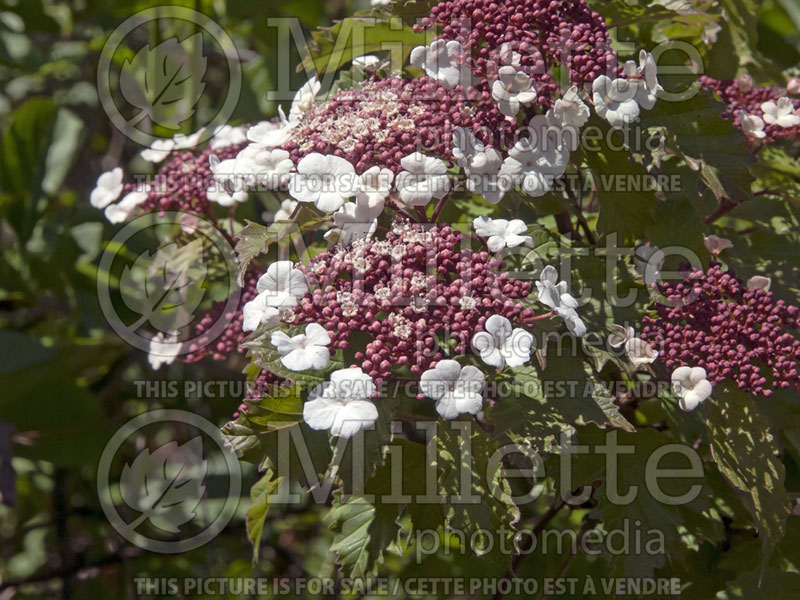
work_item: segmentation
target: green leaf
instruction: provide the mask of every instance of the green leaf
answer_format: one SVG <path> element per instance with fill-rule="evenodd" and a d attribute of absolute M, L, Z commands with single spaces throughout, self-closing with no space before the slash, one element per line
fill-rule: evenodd
<path fill-rule="evenodd" d="M 325 373 L 344 367 L 342 361 L 332 358 L 325 372 L 312 370 L 301 372 L 289 370 L 281 363 L 281 355 L 271 343 L 270 338 L 273 329 L 261 327 L 252 334 L 241 345 L 248 350 L 248 355 L 259 367 L 305 388 L 310 388 L 325 382 Z"/>
<path fill-rule="evenodd" d="M 251 504 L 246 513 L 246 529 L 248 538 L 253 547 L 253 565 L 258 564 L 261 539 L 265 522 L 270 506 L 270 499 L 277 491 L 283 480 L 280 476 L 276 478 L 271 470 L 267 470 L 263 476 L 251 489 Z"/>
<path fill-rule="evenodd" d="M 321 483 L 328 468 L 331 456 L 326 432 L 312 430 L 302 422 L 302 402 L 298 388 L 275 388 L 272 397 L 266 396 L 259 400 L 245 402 L 247 408 L 237 419 L 226 424 L 222 429 L 222 436 L 226 445 L 238 453 L 241 459 L 254 464 L 261 470 L 271 469 L 278 477 L 286 477 L 298 481 L 308 488 Z"/>
<path fill-rule="evenodd" d="M 378 467 L 374 476 L 368 481 L 365 494 L 352 496 L 347 500 L 342 493 L 335 493 L 333 507 L 326 520 L 336 532 L 332 548 L 337 552 L 339 561 L 345 571 L 352 577 L 362 576 L 375 570 L 383 560 L 384 552 L 397 540 L 401 530 L 398 519 L 407 513 L 413 526 L 419 530 L 436 530 L 444 525 L 444 515 L 437 496 L 433 502 L 423 500 L 426 494 L 426 478 L 430 475 L 435 490 L 436 467 L 428 469 L 426 446 L 403 439 L 396 439 L 390 443 L 392 459 L 386 461 Z"/>
<path fill-rule="evenodd" d="M 335 527 L 336 531 L 331 550 L 337 553 L 338 562 L 351 578 L 363 577 L 374 571 L 383 558 L 383 553 L 390 544 L 397 539 L 399 528 L 391 511 L 378 508 L 361 496 L 354 496 L 344 503 L 341 502 L 341 494 L 337 494 L 330 512 L 326 517 L 326 521 Z"/>
<path fill-rule="evenodd" d="M 729 385 L 719 391 L 705 404 L 712 454 L 721 472 L 732 485 L 746 495 L 748 507 L 755 521 L 761 541 L 761 570 L 765 569 L 774 548 L 784 535 L 786 520 L 789 515 L 789 504 L 786 490 L 784 486 L 785 472 L 784 467 L 778 455 L 779 450 L 770 428 L 770 423 L 759 411 L 753 399 L 733 386 Z"/>
<path fill-rule="evenodd" d="M 358 483 L 363 488 L 367 481 L 375 474 L 377 467 L 383 464 L 385 446 L 393 440 L 392 422 L 399 399 L 395 396 L 385 397 L 380 399 L 375 403 L 378 410 L 378 419 L 372 429 L 363 430 L 350 438 L 342 438 L 332 437 L 331 442 L 333 457 L 332 464 L 336 466 L 336 475 L 341 483 L 343 491 L 348 494 L 357 494 Z"/>
<path fill-rule="evenodd" d="M 337 71 L 356 57 L 391 50 L 395 69 L 404 64 L 413 47 L 427 44 L 427 33 L 415 31 L 398 17 L 393 17 L 388 20 L 380 20 L 373 17 L 350 17 L 336 23 L 332 27 L 322 28 L 312 33 L 313 40 L 309 46 L 309 52 L 300 67 L 305 68 L 307 72 L 315 72 L 320 75 Z"/>
<path fill-rule="evenodd" d="M 584 486 L 596 486 L 591 496 L 596 505 L 589 516 L 601 521 L 606 532 L 639 530 L 644 540 L 663 538 L 663 552 L 648 552 L 644 550 L 645 540 L 638 551 L 631 549 L 622 553 L 606 552 L 610 576 L 651 577 L 656 569 L 664 566 L 666 557 L 673 565 L 690 560 L 686 556 L 694 542 L 687 539 L 687 532 L 697 539 L 709 539 L 718 541 L 723 531 L 717 515 L 712 512 L 711 495 L 702 473 L 699 477 L 689 476 L 687 471 L 680 476 L 662 476 L 657 478 L 657 490 L 668 497 L 677 498 L 692 491 L 693 486 L 701 486 L 689 504 L 666 503 L 654 495 L 653 468 L 686 470 L 690 466 L 684 452 L 691 452 L 690 448 L 676 444 L 673 438 L 652 428 L 643 428 L 632 434 L 616 430 L 604 431 L 591 427 L 579 429 L 572 455 L 564 454 L 562 460 L 570 460 L 572 474 L 564 483 L 567 487 L 561 488 L 561 477 L 554 477 L 563 493 L 576 491 L 580 494 Z M 658 463 L 649 461 L 659 451 Z"/>
<path fill-rule="evenodd" d="M 504 435 L 514 443 L 528 445 L 539 451 L 549 452 L 558 450 L 559 435 L 563 432 L 570 435 L 576 425 L 594 423 L 601 427 L 616 427 L 628 431 L 635 431 L 634 427 L 619 413 L 619 409 L 601 382 L 593 380 L 586 372 L 581 361 L 548 356 L 546 369 L 540 375 L 534 367 L 528 366 L 514 369 L 513 389 L 520 392 L 500 399 L 491 413 L 492 422 L 496 425 L 495 435 Z"/>
<path fill-rule="evenodd" d="M 643 236 L 645 230 L 654 223 L 652 213 L 656 203 L 655 192 L 645 189 L 644 184 L 648 176 L 643 166 L 633 160 L 629 152 L 622 145 L 620 132 L 612 131 L 605 121 L 594 115 L 590 120 L 591 125 L 603 132 L 599 140 L 587 139 L 585 147 L 579 152 L 591 171 L 594 179 L 594 185 L 600 206 L 600 212 L 597 225 L 599 231 L 605 235 L 616 233 L 620 243 L 633 243 Z M 615 137 L 612 149 L 609 142 Z"/>
<path fill-rule="evenodd" d="M 244 276 L 251 261 L 260 255 L 268 252 L 270 245 L 278 242 L 290 235 L 294 235 L 307 231 L 316 229 L 325 219 L 320 217 L 314 210 L 306 206 L 301 206 L 295 213 L 291 221 L 273 223 L 268 226 L 262 225 L 246 220 L 246 226 L 239 232 L 235 250 L 238 258 L 239 266 L 238 280 L 240 285 L 244 285 Z"/>
<path fill-rule="evenodd" d="M 630 3 L 623 0 L 590 0 L 589 3 L 593 10 L 598 11 L 604 18 L 609 28 L 614 27 L 625 27 L 674 18 L 677 13 L 656 2 L 644 2 Z"/>
<path fill-rule="evenodd" d="M 508 547 L 516 523 L 520 515 L 519 510 L 511 500 L 509 484 L 502 474 L 501 461 L 491 460 L 499 445 L 491 440 L 486 433 L 471 420 L 444 421 L 439 419 L 437 433 L 438 456 L 437 460 L 439 492 L 443 498 L 446 522 L 449 527 L 463 534 L 470 541 L 469 548 L 490 561 L 507 562 L 510 556 L 501 552 L 501 548 Z M 479 552 L 483 543 L 493 543 L 484 554 Z M 502 541 L 493 538 L 504 533 L 508 539 Z M 485 532 L 489 532 L 489 540 L 483 540 Z"/>
<path fill-rule="evenodd" d="M 681 101 L 667 101 L 661 98 L 651 111 L 642 111 L 641 122 L 642 128 L 661 127 L 667 136 L 667 147 L 677 152 L 691 163 L 698 165 L 702 181 L 710 188 L 719 201 L 729 199 L 738 203 L 751 198 L 751 183 L 755 180 L 748 169 L 755 161 L 744 134 L 735 127 L 732 122 L 720 116 L 727 106 L 715 99 L 710 91 L 700 89 L 689 99 Z"/>

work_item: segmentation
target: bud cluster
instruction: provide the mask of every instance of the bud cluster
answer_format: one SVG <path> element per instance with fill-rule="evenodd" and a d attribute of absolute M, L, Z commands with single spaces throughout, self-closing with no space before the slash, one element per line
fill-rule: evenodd
<path fill-rule="evenodd" d="M 591 9 L 585 0 L 513 0 L 501 2 L 493 0 L 445 0 L 432 8 L 430 17 L 422 19 L 420 29 L 441 28 L 439 38 L 460 41 L 465 51 L 467 63 L 482 81 L 478 89 L 490 86 L 498 67 L 502 64 L 501 47 L 508 43 L 519 56 L 517 68 L 527 74 L 535 84 L 538 105 L 548 109 L 559 94 L 558 83 L 552 74 L 557 67 L 567 69 L 571 83 L 579 86 L 591 82 L 600 75 L 610 75 L 617 71 L 617 55 L 611 48 L 609 35 L 603 17 Z"/>
<path fill-rule="evenodd" d="M 656 315 L 644 317 L 642 337 L 659 349 L 669 371 L 685 364 L 704 368 L 711 383 L 716 385 L 728 377 L 742 389 L 750 393 L 768 396 L 776 389 L 800 387 L 800 342 L 792 332 L 797 331 L 800 308 L 775 299 L 772 292 L 757 288 L 750 288 L 730 269 L 726 271 L 716 262 L 706 271 L 691 271 L 683 281 L 664 284 L 659 288 L 667 300 L 667 304 L 655 303 Z"/>
<path fill-rule="evenodd" d="M 700 76 L 700 83 L 715 92 L 728 106 L 726 110 L 721 113 L 723 117 L 732 120 L 739 129 L 743 128 L 741 122 L 741 112 L 758 116 L 762 115 L 762 104 L 769 101 L 776 102 L 782 98 L 787 97 L 787 92 L 785 88 L 774 86 L 759 86 L 754 84 L 751 77 L 747 76 L 729 80 L 720 80 L 707 76 Z M 763 129 L 767 139 L 774 140 L 797 136 L 800 132 L 800 126 L 788 127 L 766 123 Z M 800 109 L 800 99 L 794 98 L 789 98 L 795 110 Z"/>
<path fill-rule="evenodd" d="M 348 349 L 356 333 L 368 334 L 370 340 L 363 350 L 355 353 L 356 365 L 378 382 L 390 376 L 393 368 L 407 366 L 412 376 L 418 376 L 444 358 L 465 354 L 475 333 L 482 329 L 488 317 L 497 313 L 512 320 L 524 321 L 534 316 L 533 311 L 519 301 L 529 295 L 532 284 L 514 279 L 501 271 L 507 264 L 487 253 L 464 247 L 462 234 L 445 225 L 426 228 L 416 224 L 395 224 L 384 240 L 365 239 L 318 255 L 306 266 L 300 266 L 312 284 L 312 290 L 303 297 L 295 308 L 286 312 L 282 320 L 289 324 L 323 323 L 331 338 L 331 349 Z"/>

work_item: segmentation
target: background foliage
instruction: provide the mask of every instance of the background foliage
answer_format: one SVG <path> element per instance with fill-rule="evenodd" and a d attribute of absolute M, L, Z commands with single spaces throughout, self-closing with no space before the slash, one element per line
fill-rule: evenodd
<path fill-rule="evenodd" d="M 158 402 L 138 400 L 133 381 L 152 378 L 145 356 L 129 347 L 108 328 L 96 302 L 96 259 L 113 230 L 87 202 L 98 173 L 132 161 L 139 149 L 111 127 L 95 95 L 95 65 L 106 35 L 122 20 L 153 2 L 5 0 L 0 5 L 0 129 L 0 234 L 4 255 L 0 268 L 0 481 L 4 498 L 15 498 L 14 506 L 0 506 L 0 599 L 14 587 L 18 597 L 133 598 L 132 578 L 141 574 L 154 577 L 335 575 L 337 554 L 348 573 L 361 574 L 373 568 L 399 578 L 440 575 L 501 577 L 508 567 L 501 562 L 443 553 L 419 561 L 399 543 L 382 555 L 383 544 L 397 538 L 396 517 L 364 502 L 331 500 L 333 510 L 310 503 L 277 511 L 264 504 L 271 484 L 266 477 L 242 502 L 236 519 L 210 546 L 174 557 L 147 554 L 122 542 L 109 526 L 97 502 L 95 466 L 110 433 L 132 416 L 156 407 L 185 408 L 220 424 L 227 422 L 239 399 L 179 397 Z M 640 557 L 533 554 L 515 568 L 520 577 L 603 575 L 679 576 L 688 584 L 682 598 L 800 598 L 800 518 L 782 514 L 800 495 L 800 410 L 796 396 L 785 392 L 759 402 L 730 392 L 726 406 L 707 407 L 708 425 L 725 444 L 698 447 L 707 467 L 700 500 L 675 510 L 652 502 L 616 508 L 601 490 L 577 510 L 558 511 L 557 478 L 547 483 L 545 496 L 524 508 L 518 524 L 529 529 L 547 517 L 551 528 L 584 532 L 599 520 L 609 529 L 631 518 L 654 524 L 674 523 L 669 562 Z M 705 194 L 677 194 L 657 203 L 654 198 L 604 197 L 587 225 L 601 232 L 612 227 L 633 240 L 643 230 L 655 244 L 683 243 L 702 252 L 702 233 L 714 232 L 737 244 L 726 258 L 742 277 L 769 272 L 778 297 L 797 298 L 800 291 L 796 259 L 800 254 L 800 174 L 796 146 L 776 145 L 751 169 L 744 150 L 718 142 L 731 134 L 731 126 L 715 117 L 720 105 L 702 93 L 689 105 L 660 105 L 646 116 L 649 125 L 665 127 L 682 160 L 703 160 L 697 183 Z M 800 5 L 791 0 L 660 1 L 599 0 L 592 3 L 615 26 L 619 47 L 649 48 L 662 39 L 684 39 L 702 50 L 707 73 L 721 79 L 748 72 L 760 83 L 781 83 L 800 58 Z M 298 16 L 307 30 L 328 25 L 364 6 L 350 1 L 297 0 L 184 2 L 213 17 L 232 35 L 242 55 L 246 83 L 233 123 L 253 122 L 276 113 L 265 97 L 275 78 L 274 39 L 264 25 L 268 16 Z M 691 444 L 707 437 L 666 401 L 627 406 L 622 413 L 639 431 L 618 436 L 643 452 L 677 440 Z M 578 416 L 601 423 L 619 418 L 615 410 L 530 416 L 518 407 L 499 405 L 494 416 L 509 438 L 544 438 Z M 240 365 L 204 362 L 191 365 L 175 363 L 156 377 L 181 380 L 240 379 Z M 449 518 L 468 529 L 510 518 L 500 501 Z M 750 185 L 774 192 L 746 202 L 704 230 L 699 216 L 713 213 L 719 196 L 750 198 Z M 522 216 L 555 227 L 554 215 L 564 210 L 563 198 L 553 197 L 520 209 Z M 710 454 L 753 458 L 725 466 L 725 476 L 741 489 L 738 494 L 711 464 Z M 588 165 L 599 172 L 630 172 L 627 157 L 606 153 L 607 164 Z M 419 523 L 440 518 L 430 507 L 409 505 L 403 515 Z M 603 464 L 577 463 L 582 481 L 602 478 Z M 581 444 L 599 444 L 599 429 L 590 424 L 578 430 Z M 583 282 L 591 281 L 599 266 L 588 259 L 577 266 Z M 557 379 L 570 369 L 553 358 L 543 377 Z M 442 435 L 443 456 L 457 457 L 458 439 Z M 634 462 L 624 471 L 627 484 L 641 484 L 642 474 Z M 416 446 L 399 440 L 410 462 L 425 463 Z M 388 484 L 381 466 L 369 483 L 379 491 Z M 455 464 L 445 461 L 438 476 L 447 483 Z M 596 306 L 596 327 L 606 322 L 608 307 Z M 254 567 L 249 537 L 260 549 Z M 260 476 L 248 470 L 247 490 Z M 261 208 L 253 206 L 250 218 L 258 220 Z M 697 128 L 706 118 L 715 128 Z M 669 422 L 667 432 L 651 425 Z M 766 475 L 758 458 L 772 466 Z M 333 57 L 337 67 L 349 57 Z"/>

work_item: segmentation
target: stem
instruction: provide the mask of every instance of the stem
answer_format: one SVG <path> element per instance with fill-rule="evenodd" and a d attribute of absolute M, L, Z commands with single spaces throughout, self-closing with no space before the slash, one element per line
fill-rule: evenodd
<path fill-rule="evenodd" d="M 712 224 L 718 220 L 725 215 L 732 211 L 737 205 L 737 204 L 729 200 L 725 199 L 720 204 L 718 208 L 715 212 L 708 216 L 704 218 L 704 223 L 708 225 Z"/>
<path fill-rule="evenodd" d="M 513 557 L 511 565 L 503 578 L 509 580 L 515 577 L 517 569 L 531 548 L 534 540 L 558 513 L 564 505 L 564 501 L 559 497 L 548 509 L 531 530 L 531 536 L 525 537 L 525 546 L 520 548 L 520 552 Z M 502 600 L 506 595 L 499 590 L 492 599 L 497 600 Z"/>
<path fill-rule="evenodd" d="M 551 310 L 550 312 L 539 315 L 535 315 L 531 317 L 524 319 L 518 319 L 522 322 L 531 322 L 546 319 L 551 317 L 555 315 L 555 312 Z"/>
<path fill-rule="evenodd" d="M 449 199 L 450 193 L 441 199 L 436 207 L 432 216 L 432 220 L 434 223 L 438 221 L 438 218 L 442 210 Z"/>

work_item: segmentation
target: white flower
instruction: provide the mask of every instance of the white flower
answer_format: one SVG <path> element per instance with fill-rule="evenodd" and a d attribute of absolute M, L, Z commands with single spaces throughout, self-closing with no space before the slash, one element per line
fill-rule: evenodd
<path fill-rule="evenodd" d="M 160 331 L 150 340 L 148 356 L 148 361 L 152 369 L 157 370 L 163 365 L 170 365 L 181 351 L 181 345 L 178 341 L 177 333 L 173 332 L 166 336 Z"/>
<path fill-rule="evenodd" d="M 282 201 L 279 209 L 273 214 L 266 212 L 264 213 L 262 218 L 266 221 L 272 221 L 276 222 L 289 220 L 298 205 L 298 201 L 287 198 Z"/>
<path fill-rule="evenodd" d="M 511 178 L 521 182 L 523 190 L 532 197 L 538 197 L 548 192 L 552 187 L 554 179 L 564 174 L 569 160 L 569 152 L 563 143 L 561 131 L 550 123 L 545 115 L 537 115 L 528 123 L 532 138 L 519 140 L 509 152 L 509 156 L 505 160 L 500 172 L 500 176 Z"/>
<path fill-rule="evenodd" d="M 465 170 L 467 177 L 466 186 L 468 190 L 483 197 L 489 204 L 498 204 L 507 191 L 511 189 L 515 182 L 515 178 L 501 173 L 503 162 L 501 153 L 494 149 L 489 149 L 473 156 L 469 166 Z"/>
<path fill-rule="evenodd" d="M 334 155 L 324 155 L 317 153 L 311 153 L 300 160 L 297 166 L 297 173 L 292 176 L 289 187 L 289 194 L 300 202 L 313 202 L 318 209 L 324 212 L 334 212 L 342 206 L 346 199 L 355 195 L 357 178 L 353 165 L 345 159 Z"/>
<path fill-rule="evenodd" d="M 515 145 L 515 148 L 521 148 L 525 150 L 533 151 L 537 154 L 536 165 L 538 170 L 552 176 L 558 177 L 565 173 L 570 154 L 565 144 L 565 133 L 568 141 L 578 141 L 574 132 L 553 123 L 552 116 L 544 115 L 536 115 L 529 121 L 528 128 L 532 136 L 530 140 L 523 140 L 520 146 Z M 511 154 L 517 152 L 512 148 Z"/>
<path fill-rule="evenodd" d="M 473 349 L 477 351 L 485 363 L 500 369 L 507 365 L 513 368 L 524 364 L 530 360 L 530 354 L 533 343 L 533 335 L 521 328 L 512 328 L 511 322 L 505 317 L 498 315 L 488 317 L 484 326 L 485 331 L 477 332 L 472 339 Z"/>
<path fill-rule="evenodd" d="M 785 128 L 793 127 L 800 124 L 800 117 L 795 113 L 793 104 L 788 97 L 782 97 L 777 102 L 769 101 L 762 103 L 761 108 L 763 112 L 763 120 L 768 124 L 773 124 Z"/>
<path fill-rule="evenodd" d="M 144 161 L 156 163 L 162 162 L 172 151 L 175 147 L 175 142 L 171 139 L 157 139 L 151 144 L 150 148 L 144 150 L 139 154 Z"/>
<path fill-rule="evenodd" d="M 633 61 L 627 61 L 624 66 L 624 72 L 629 77 L 634 76 L 638 79 L 629 79 L 630 83 L 635 89 L 635 98 L 640 107 L 648 110 L 654 107 L 657 97 L 657 92 L 662 89 L 657 80 L 657 66 L 654 58 L 652 54 L 642 49 L 639 54 L 639 63 L 638 68 Z"/>
<path fill-rule="evenodd" d="M 216 149 L 245 143 L 247 140 L 246 129 L 243 127 L 236 127 L 228 125 L 221 125 L 216 128 L 210 143 L 210 149 Z"/>
<path fill-rule="evenodd" d="M 485 151 L 485 145 L 476 137 L 472 131 L 459 127 L 452 132 L 452 139 L 453 145 L 452 152 L 458 163 L 461 167 L 465 169 L 469 167 L 475 157 Z"/>
<path fill-rule="evenodd" d="M 303 408 L 303 417 L 306 424 L 313 430 L 329 430 L 332 435 L 347 438 L 351 437 L 361 430 L 374 424 L 378 417 L 377 407 L 368 399 L 376 392 L 372 379 L 359 368 L 349 368 L 335 371 L 330 375 L 330 381 L 318 386 L 310 392 L 309 397 Z"/>
<path fill-rule="evenodd" d="M 221 162 L 216 156 L 212 155 L 209 159 L 211 171 L 214 178 L 215 182 L 206 192 L 207 199 L 222 206 L 228 207 L 238 203 L 244 202 L 248 199 L 248 195 L 243 179 L 237 176 L 236 171 L 236 159 L 227 159 Z"/>
<path fill-rule="evenodd" d="M 504 66 L 499 69 L 498 74 L 499 79 L 494 81 L 492 87 L 492 97 L 497 101 L 500 112 L 509 117 L 516 117 L 520 109 L 520 104 L 528 104 L 536 100 L 537 92 L 533 87 L 529 76 L 522 71 L 518 71 L 512 66 Z"/>
<path fill-rule="evenodd" d="M 629 80 L 620 78 L 612 81 L 608 76 L 602 75 L 593 81 L 593 99 L 595 110 L 600 117 L 606 119 L 613 128 L 621 128 L 625 125 L 634 121 L 639 115 L 640 109 L 635 97 L 638 87 Z"/>
<path fill-rule="evenodd" d="M 418 152 L 416 152 L 401 159 L 401 165 L 405 170 L 397 176 L 395 183 L 403 202 L 410 206 L 424 206 L 433 198 L 442 199 L 450 189 L 450 184 L 445 163 L 440 159 L 426 156 Z"/>
<path fill-rule="evenodd" d="M 634 263 L 635 269 L 643 278 L 645 284 L 651 285 L 657 282 L 661 276 L 661 269 L 663 268 L 665 257 L 664 253 L 658 247 L 652 246 L 647 243 L 636 248 L 634 252 Z"/>
<path fill-rule="evenodd" d="M 297 299 L 302 297 L 308 292 L 309 286 L 308 281 L 304 273 L 294 267 L 292 261 L 277 261 L 269 266 L 265 274 L 260 277 L 256 285 L 259 295 L 264 294 L 266 306 L 281 308 L 289 308 L 297 304 Z"/>
<path fill-rule="evenodd" d="M 394 173 L 389 169 L 373 166 L 364 172 L 357 180 L 357 191 L 356 200 L 365 199 L 371 204 L 375 204 L 382 203 L 389 194 L 391 190 L 392 183 L 394 179 Z"/>
<path fill-rule="evenodd" d="M 576 86 L 572 86 L 567 90 L 562 98 L 556 100 L 551 110 L 554 122 L 564 127 L 568 127 L 576 129 L 583 127 L 590 115 L 589 107 L 581 100 Z"/>
<path fill-rule="evenodd" d="M 371 6 L 376 7 L 382 7 L 392 5 L 390 4 L 394 1 L 392 0 L 371 0 Z"/>
<path fill-rule="evenodd" d="M 312 107 L 321 88 L 321 83 L 317 80 L 316 76 L 312 76 L 297 92 L 294 97 L 290 110 L 289 117 L 289 121 L 296 121 L 306 112 Z"/>
<path fill-rule="evenodd" d="M 521 62 L 521 55 L 517 52 L 513 50 L 511 43 L 507 42 L 501 45 L 499 49 L 499 57 L 502 64 L 514 67 L 519 67 Z"/>
<path fill-rule="evenodd" d="M 708 251 L 716 258 L 722 251 L 733 247 L 732 242 L 728 239 L 713 235 L 704 236 L 704 243 Z"/>
<path fill-rule="evenodd" d="M 105 172 L 98 177 L 96 184 L 90 195 L 90 204 L 94 207 L 100 209 L 104 208 L 117 199 L 121 194 L 123 190 L 123 179 L 124 175 L 123 171 L 119 166 L 109 171 Z"/>
<path fill-rule="evenodd" d="M 375 231 L 377 227 L 377 219 L 384 207 L 383 199 L 372 204 L 367 197 L 362 197 L 353 202 L 346 202 L 333 216 L 334 222 L 337 228 L 329 232 L 324 236 L 329 240 L 335 236 L 337 242 L 345 246 L 356 240 L 370 237 Z"/>
<path fill-rule="evenodd" d="M 658 352 L 647 342 L 638 337 L 633 337 L 626 342 L 625 346 L 625 350 L 631 362 L 636 366 L 653 363 L 658 357 Z"/>
<path fill-rule="evenodd" d="M 353 68 L 361 73 L 366 73 L 371 74 L 379 71 L 383 68 L 388 65 L 388 61 L 383 60 L 374 55 L 365 55 L 353 59 L 352 64 Z"/>
<path fill-rule="evenodd" d="M 463 63 L 462 56 L 464 51 L 460 42 L 452 40 L 448 41 L 442 39 L 434 41 L 430 46 L 422 46 L 416 47 L 411 51 L 410 58 L 411 64 L 424 70 L 427 75 L 435 79 L 446 89 L 451 89 L 460 84 L 468 86 L 471 78 L 469 70 Z"/>
<path fill-rule="evenodd" d="M 711 384 L 706 378 L 707 375 L 705 369 L 698 367 L 681 366 L 674 370 L 671 376 L 671 381 L 673 389 L 680 398 L 679 403 L 682 410 L 686 411 L 690 411 L 697 407 L 697 405 L 706 400 L 711 394 L 713 389 Z"/>
<path fill-rule="evenodd" d="M 581 338 L 586 332 L 586 326 L 577 314 L 578 301 L 568 293 L 566 281 L 558 282 L 558 274 L 555 268 L 551 266 L 546 266 L 540 275 L 540 281 L 536 282 L 538 294 L 538 300 L 564 319 L 570 332 Z"/>
<path fill-rule="evenodd" d="M 420 387 L 422 394 L 436 401 L 436 410 L 443 418 L 452 419 L 463 413 L 477 414 L 482 406 L 482 390 L 486 379 L 479 369 L 473 366 L 462 367 L 454 360 L 445 359 L 438 362 L 435 368 L 428 370 L 421 374 Z"/>
<path fill-rule="evenodd" d="M 179 150 L 193 148 L 197 145 L 205 131 L 204 127 L 196 132 L 187 136 L 187 135 L 180 133 L 176 134 L 173 138 L 175 150 Z"/>
<path fill-rule="evenodd" d="M 791 77 L 787 83 L 786 89 L 788 93 L 792 95 L 796 95 L 800 94 L 800 78 L 796 77 Z"/>
<path fill-rule="evenodd" d="M 616 349 L 624 346 L 626 353 L 633 364 L 637 366 L 654 362 L 658 356 L 658 352 L 652 348 L 649 343 L 635 336 L 634 328 L 613 324 L 611 328 L 615 331 L 609 336 L 609 344 Z"/>
<path fill-rule="evenodd" d="M 246 303 L 243 309 L 243 322 L 242 327 L 243 331 L 254 331 L 262 324 L 268 327 L 272 327 L 278 324 L 281 318 L 280 310 L 267 304 L 268 294 L 258 294 L 254 299 Z"/>
<path fill-rule="evenodd" d="M 522 244 L 532 245 L 532 238 L 529 236 L 519 235 L 527 231 L 528 227 L 522 220 L 516 219 L 509 221 L 505 219 L 494 219 L 482 216 L 474 219 L 473 223 L 477 235 L 481 237 L 487 238 L 487 247 L 493 252 L 498 252 L 507 247 L 511 248 L 516 247 Z"/>
<path fill-rule="evenodd" d="M 280 124 L 269 121 L 263 121 L 249 128 L 246 134 L 247 139 L 260 146 L 266 148 L 274 148 L 282 145 L 290 139 L 292 131 L 298 124 L 298 120 L 287 120 L 285 114 L 279 105 L 278 110 L 280 117 Z"/>
<path fill-rule="evenodd" d="M 241 190 L 230 192 L 218 185 L 215 185 L 206 190 L 206 196 L 209 201 L 219 204 L 220 206 L 229 207 L 237 203 L 245 202 L 248 198 L 248 194 L 246 190 Z"/>
<path fill-rule="evenodd" d="M 150 187 L 146 187 L 141 190 L 136 190 L 129 193 L 124 197 L 118 203 L 107 206 L 104 213 L 110 223 L 120 223 L 125 221 L 134 213 L 136 208 L 147 199 Z"/>
<path fill-rule="evenodd" d="M 751 277 L 746 284 L 748 289 L 760 289 L 765 291 L 769 291 L 771 284 L 771 278 L 767 277 L 761 276 L 756 275 Z"/>
<path fill-rule="evenodd" d="M 326 346 L 330 344 L 331 340 L 326 330 L 320 325 L 316 323 L 311 323 L 306 326 L 304 334 L 296 335 L 290 338 L 287 334 L 281 331 L 272 332 L 271 341 L 281 355 L 281 363 L 288 369 L 294 371 L 302 371 L 310 369 L 319 370 L 326 368 L 330 362 L 330 351 Z"/>
<path fill-rule="evenodd" d="M 234 170 L 237 177 L 260 190 L 264 189 L 271 190 L 283 188 L 290 181 L 290 174 L 294 167 L 288 151 L 280 149 L 272 149 L 262 148 L 251 144 L 237 155 Z"/>
<path fill-rule="evenodd" d="M 756 115 L 751 115 L 741 109 L 738 114 L 739 118 L 739 122 L 745 135 L 761 139 L 765 138 L 766 134 L 764 131 L 764 121 Z"/>

